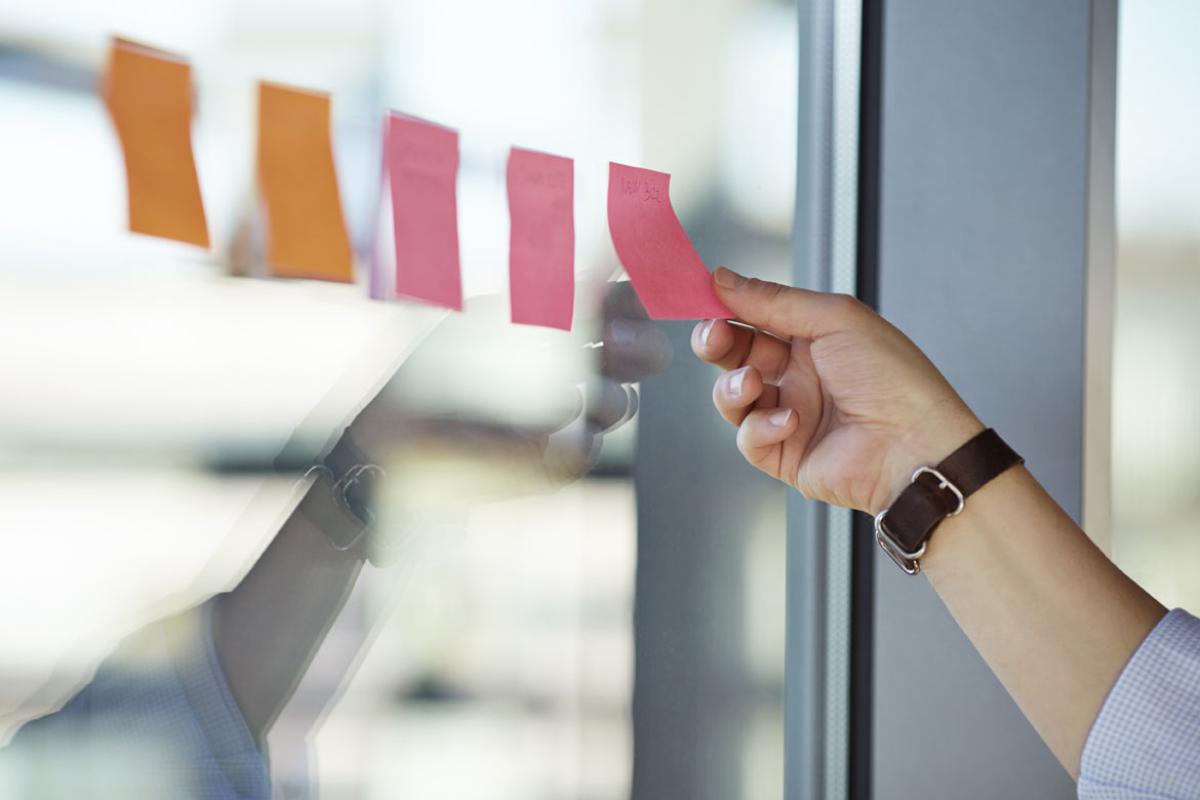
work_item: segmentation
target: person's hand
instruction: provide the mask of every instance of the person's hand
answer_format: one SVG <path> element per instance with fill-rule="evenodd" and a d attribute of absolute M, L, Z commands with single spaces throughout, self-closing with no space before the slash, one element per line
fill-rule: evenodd
<path fill-rule="evenodd" d="M 581 388 L 582 402 L 574 419 L 547 437 L 544 461 L 548 475 L 555 483 L 567 483 L 580 478 L 597 460 L 604 435 L 617 429 L 633 419 L 639 407 L 639 396 L 635 383 L 663 371 L 672 359 L 672 347 L 667 336 L 648 316 L 629 281 L 603 283 L 589 288 L 600 296 L 600 320 L 602 324 L 598 341 L 586 344 L 598 357 L 591 367 L 592 373 Z"/>
<path fill-rule="evenodd" d="M 696 355 L 726 370 L 714 385 L 714 402 L 721 415 L 737 429 L 737 446 L 748 462 L 814 499 L 874 513 L 888 505 L 919 465 L 934 465 L 984 427 L 924 354 L 901 332 L 853 297 L 808 291 L 743 277 L 722 267 L 714 275 L 717 294 L 740 321 L 754 328 L 710 320 L 697 324 L 691 342 Z"/>
<path fill-rule="evenodd" d="M 638 395 L 633 383 L 664 369 L 671 359 L 671 346 L 665 334 L 647 317 L 628 282 L 597 284 L 587 295 L 597 314 L 592 320 L 581 320 L 573 334 L 509 324 L 506 298 L 488 297 L 474 299 L 464 314 L 452 315 L 418 348 L 377 396 L 355 419 L 339 447 L 353 450 L 351 461 L 395 462 L 401 455 L 416 464 L 443 457 L 474 462 L 469 474 L 492 476 L 484 495 L 504 495 L 562 485 L 582 477 L 595 460 L 604 434 L 626 423 L 637 413 Z M 462 497 L 472 495 L 462 470 Z"/>

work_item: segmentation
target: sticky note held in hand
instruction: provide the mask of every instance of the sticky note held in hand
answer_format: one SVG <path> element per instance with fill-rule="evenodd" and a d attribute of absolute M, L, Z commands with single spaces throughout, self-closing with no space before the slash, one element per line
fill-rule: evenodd
<path fill-rule="evenodd" d="M 326 94 L 261 82 L 259 88 L 258 173 L 267 224 L 268 260 L 272 274 L 280 277 L 305 278 L 344 282 L 353 282 L 353 255 L 339 194 L 332 146 L 330 98 Z"/>
<path fill-rule="evenodd" d="M 456 186 L 459 157 L 457 131 L 393 112 L 388 115 L 385 148 L 385 158 L 391 192 L 396 257 L 395 270 L 395 295 L 461 311 L 463 304 L 458 239 Z"/>
<path fill-rule="evenodd" d="M 690 241 L 671 205 L 669 194 L 670 174 L 610 162 L 608 198 L 609 229 L 616 252 L 649 316 L 653 319 L 727 319 L 733 316 L 716 295 L 709 272 Z"/>
<path fill-rule="evenodd" d="M 510 152 L 507 168 L 507 187 L 510 215 L 509 277 L 512 322 L 571 330 L 574 302 L 574 196 L 573 163 L 571 159 L 513 147 Z"/>
<path fill-rule="evenodd" d="M 207 248 L 210 243 L 191 142 L 192 92 L 190 66 L 182 57 L 121 39 L 113 39 L 102 92 L 119 138 L 124 158 L 128 191 L 128 221 L 130 231 L 179 241 Z"/>

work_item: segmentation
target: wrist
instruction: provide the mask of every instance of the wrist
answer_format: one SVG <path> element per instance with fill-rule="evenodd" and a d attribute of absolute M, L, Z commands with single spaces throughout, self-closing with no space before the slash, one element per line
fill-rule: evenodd
<path fill-rule="evenodd" d="M 994 430 L 984 429 L 941 458 L 918 464 L 911 476 L 908 484 L 885 509 L 875 515 L 875 533 L 877 542 L 905 572 L 915 576 L 920 570 L 920 560 L 925 554 L 930 537 L 935 535 L 941 523 L 965 512 L 969 498 L 1005 472 L 1023 463 L 1022 459 Z M 963 430 L 969 430 L 970 419 L 962 419 Z"/>
<path fill-rule="evenodd" d="M 957 572 L 978 577 L 980 569 L 1010 557 L 1008 548 L 1016 544 L 1012 537 L 992 536 L 993 532 L 1005 530 L 1009 527 L 1002 524 L 998 527 L 992 523 L 1005 517 L 1006 512 L 1011 512 L 1014 498 L 1032 499 L 1032 492 L 1040 492 L 1040 487 L 1023 465 L 1004 473 L 982 488 L 969 499 L 962 514 L 944 520 L 934 536 L 930 537 L 929 546 L 922 560 L 922 568 L 930 581 L 936 584 L 948 573 Z"/>
<path fill-rule="evenodd" d="M 363 432 L 359 430 L 360 424 L 359 419 L 355 421 L 343 431 L 337 442 L 324 459 L 322 463 L 332 471 L 336 477 L 340 477 L 353 467 L 357 465 L 373 463 L 373 459 L 363 446 Z"/>
<path fill-rule="evenodd" d="M 318 466 L 309 471 L 312 481 L 294 513 L 321 536 L 326 541 L 321 551 L 334 560 L 348 559 L 355 560 L 365 560 L 364 550 L 366 526 L 338 496 L 341 489 L 338 483 L 339 477 L 327 468 Z"/>
<path fill-rule="evenodd" d="M 919 422 L 906 430 L 891 450 L 887 465 L 885 496 L 876 498 L 874 507 L 868 510 L 873 514 L 884 508 L 910 484 L 914 470 L 922 466 L 935 466 L 958 448 L 987 428 L 964 403 L 956 398 L 936 407 Z"/>

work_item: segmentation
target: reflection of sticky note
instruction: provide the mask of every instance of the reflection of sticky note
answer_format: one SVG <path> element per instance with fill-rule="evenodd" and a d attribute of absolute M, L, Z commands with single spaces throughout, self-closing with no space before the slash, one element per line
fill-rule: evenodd
<path fill-rule="evenodd" d="M 123 150 L 127 178 L 129 226 L 131 231 L 209 247 L 209 238 L 191 143 L 192 91 L 189 64 L 180 57 L 116 38 L 112 44 L 103 93 Z"/>
<path fill-rule="evenodd" d="M 462 310 L 462 297 L 457 220 L 456 184 L 458 165 L 458 135 L 456 131 L 392 112 L 388 117 L 385 149 L 391 192 L 396 255 L 394 291 L 397 295 L 457 310 Z"/>
<path fill-rule="evenodd" d="M 610 232 L 616 252 L 651 319 L 696 319 L 729 318 L 733 315 L 716 296 L 708 270 L 690 242 L 670 203 L 668 174 L 610 162 L 608 198 L 608 216 Z"/>
<path fill-rule="evenodd" d="M 512 147 L 507 165 L 507 185 L 510 215 L 510 238 L 509 271 L 512 322 L 571 330 L 574 300 L 573 163 L 571 159 Z"/>
<path fill-rule="evenodd" d="M 353 256 L 339 195 L 332 147 L 330 101 L 328 95 L 261 82 L 259 86 L 258 168 L 260 187 L 267 221 L 268 259 L 272 274 L 279 276 L 353 282 Z"/>

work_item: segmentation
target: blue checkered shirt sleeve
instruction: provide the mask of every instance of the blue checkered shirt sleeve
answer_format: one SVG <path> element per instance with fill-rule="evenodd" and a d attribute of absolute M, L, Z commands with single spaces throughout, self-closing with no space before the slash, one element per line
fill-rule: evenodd
<path fill-rule="evenodd" d="M 14 796 L 42 800 L 78 800 L 98 798 L 193 800 L 270 800 L 271 788 L 266 756 L 250 733 L 227 683 L 211 637 L 210 603 L 195 613 L 150 624 L 127 642 L 127 658 L 110 658 L 97 672 L 94 679 L 57 712 L 28 723 L 0 754 L 0 777 L 7 777 L 18 790 Z"/>
<path fill-rule="evenodd" d="M 1139 647 L 1115 683 L 1092 726 L 1082 754 L 1078 793 L 1081 800 L 1180 800 L 1200 797 L 1200 620 L 1177 608 L 1164 617 Z"/>

